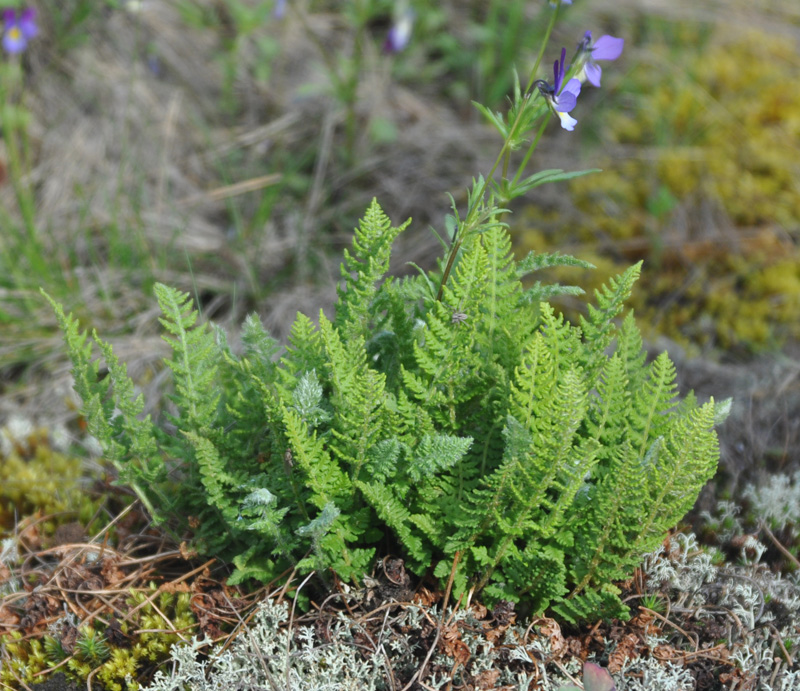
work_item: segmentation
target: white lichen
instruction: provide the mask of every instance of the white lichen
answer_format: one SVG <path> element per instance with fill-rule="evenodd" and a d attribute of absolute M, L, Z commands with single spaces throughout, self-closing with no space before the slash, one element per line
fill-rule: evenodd
<path fill-rule="evenodd" d="M 784 530 L 789 526 L 792 536 L 796 536 L 800 523 L 800 470 L 791 476 L 784 474 L 772 475 L 767 483 L 763 485 L 746 489 L 742 495 L 751 502 L 754 514 L 768 523 L 773 530 Z"/>

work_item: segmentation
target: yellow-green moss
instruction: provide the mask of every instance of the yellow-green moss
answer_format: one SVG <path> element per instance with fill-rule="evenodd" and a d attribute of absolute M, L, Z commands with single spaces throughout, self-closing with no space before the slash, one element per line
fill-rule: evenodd
<path fill-rule="evenodd" d="M 169 625 L 150 602 L 145 603 L 156 591 L 156 587 L 151 584 L 149 592 L 132 591 L 127 603 L 133 609 L 142 606 L 119 625 L 123 634 L 129 637 L 128 646 L 114 646 L 99 623 L 81 626 L 72 658 L 58 668 L 71 680 L 84 684 L 89 674 L 109 691 L 136 691 L 139 687 L 138 674 L 168 659 L 171 645 L 195 635 L 196 620 L 191 610 L 189 593 L 160 593 L 155 599 L 158 610 L 169 618 Z M 18 632 L 0 637 L 0 645 L 5 646 L 6 654 L 0 666 L 0 684 L 15 689 L 24 688 L 18 682 L 45 681 L 48 675 L 34 676 L 61 663 L 66 657 L 56 636 L 49 636 L 42 639 L 23 639 Z M 181 633 L 183 639 L 176 633 L 171 633 L 173 629 Z"/>
<path fill-rule="evenodd" d="M 86 478 L 83 459 L 54 450 L 48 430 L 31 427 L 22 433 L 2 429 L 3 443 L 0 447 L 0 529 L 10 529 L 25 516 L 37 513 L 43 516 L 54 515 L 54 520 L 39 525 L 44 533 L 52 532 L 57 524 L 79 519 L 89 528 L 89 523 L 98 510 L 99 502 L 85 493 Z"/>

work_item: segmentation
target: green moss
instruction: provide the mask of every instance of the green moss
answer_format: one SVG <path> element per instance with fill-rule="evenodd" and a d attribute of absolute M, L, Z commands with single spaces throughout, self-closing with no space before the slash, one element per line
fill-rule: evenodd
<path fill-rule="evenodd" d="M 78 636 L 70 659 L 58 636 L 45 635 L 41 638 L 23 639 L 17 631 L 0 637 L 0 646 L 5 647 L 5 656 L 0 667 L 0 684 L 15 689 L 23 688 L 18 680 L 27 684 L 45 681 L 48 675 L 34 676 L 67 660 L 59 669 L 71 680 L 84 683 L 90 675 L 109 691 L 137 691 L 140 681 L 136 678 L 145 671 L 152 672 L 154 666 L 168 659 L 171 645 L 190 638 L 196 626 L 196 620 L 191 610 L 189 593 L 160 593 L 154 599 L 155 607 L 150 599 L 158 590 L 152 583 L 148 592 L 132 591 L 127 603 L 133 612 L 127 620 L 120 623 L 121 637 L 125 642 L 117 645 L 111 642 L 108 632 L 99 622 L 79 627 Z M 170 620 L 165 621 L 161 612 Z"/>
<path fill-rule="evenodd" d="M 24 688 L 18 683 L 31 684 L 42 679 L 34 676 L 48 667 L 46 654 L 42 643 L 37 640 L 25 640 L 19 632 L 15 631 L 7 635 L 0 637 L 0 645 L 4 647 L 5 654 L 0 667 L 0 684 L 4 684 L 14 688 Z"/>
<path fill-rule="evenodd" d="M 795 233 L 800 212 L 797 181 L 800 176 L 800 90 L 789 88 L 800 80 L 800 61 L 793 41 L 756 32 L 731 37 L 729 30 L 707 35 L 710 28 L 684 24 L 651 23 L 638 39 L 647 48 L 608 103 L 613 107 L 602 114 L 602 134 L 607 149 L 630 150 L 630 158 L 592 162 L 605 169 L 604 175 L 577 178 L 569 185 L 574 208 L 566 211 L 554 232 L 522 234 L 526 250 L 594 246 L 614 263 L 613 271 L 599 272 L 591 280 L 599 285 L 621 265 L 645 258 L 651 279 L 633 300 L 642 330 L 662 332 L 687 344 L 752 349 L 778 345 L 800 335 L 800 254 Z M 549 223 L 540 221 L 535 231 L 547 230 Z"/>
<path fill-rule="evenodd" d="M 83 458 L 55 450 L 51 432 L 42 428 L 36 428 L 18 420 L 0 431 L 0 530 L 10 530 L 28 516 L 46 517 L 36 524 L 40 535 L 52 535 L 59 525 L 78 521 L 88 534 L 101 529 L 107 520 L 99 511 L 109 497 L 85 491 L 91 479 L 86 472 Z M 113 527 L 109 532 L 109 540 L 116 538 Z M 130 497 L 122 497 L 124 503 L 131 501 Z"/>
<path fill-rule="evenodd" d="M 82 475 L 82 462 L 79 458 L 68 456 L 53 450 L 46 430 L 32 430 L 22 439 L 15 439 L 6 444 L 5 453 L 0 450 L 0 524 L 9 528 L 9 521 L 13 521 L 16 512 L 17 518 L 37 510 L 47 514 L 62 512 L 75 507 L 81 503 L 81 491 L 78 483 Z"/>

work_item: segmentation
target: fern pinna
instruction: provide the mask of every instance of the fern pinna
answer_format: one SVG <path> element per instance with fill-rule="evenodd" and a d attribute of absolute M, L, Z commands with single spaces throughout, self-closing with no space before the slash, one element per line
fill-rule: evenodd
<path fill-rule="evenodd" d="M 617 323 L 641 267 L 634 266 L 603 288 L 579 326 L 564 321 L 543 298 L 578 288 L 522 284 L 524 275 L 551 265 L 585 265 L 562 255 L 533 255 L 515 262 L 507 230 L 494 220 L 464 239 L 447 281 L 437 290 L 437 272 L 396 280 L 387 276 L 392 243 L 399 233 L 374 201 L 356 232 L 352 252 L 345 255 L 335 317 L 297 317 L 288 344 L 282 349 L 251 315 L 244 324 L 240 354 L 229 348 L 224 332 L 200 323 L 187 295 L 162 285 L 156 287 L 175 386 L 170 398 L 177 412 L 168 418 L 172 432 L 141 417 L 142 404 L 109 346 L 94 336 L 109 367 L 114 397 L 96 377 L 98 364 L 75 321 L 56 308 L 73 361 L 76 382 L 92 431 L 155 517 L 179 533 L 190 529 L 198 549 L 234 563 L 231 582 L 274 579 L 291 568 L 357 581 L 369 570 L 379 548 L 403 552 L 410 569 L 447 579 L 453 570 L 456 593 L 479 587 L 489 599 L 525 600 L 535 612 L 551 609 L 569 620 L 626 613 L 616 586 L 683 516 L 716 466 L 718 405 L 677 398 L 674 367 L 665 353 L 647 365 L 638 330 L 630 313 Z"/>

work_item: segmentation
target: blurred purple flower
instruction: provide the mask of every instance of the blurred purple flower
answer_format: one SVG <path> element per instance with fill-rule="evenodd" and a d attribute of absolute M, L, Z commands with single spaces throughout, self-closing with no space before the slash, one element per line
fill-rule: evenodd
<path fill-rule="evenodd" d="M 560 2 L 557 0 L 550 0 L 550 3 L 549 3 L 551 7 L 557 7 L 559 4 L 564 5 L 570 5 L 572 4 L 572 0 L 560 0 Z"/>
<path fill-rule="evenodd" d="M 389 53 L 397 53 L 402 51 L 409 43 L 412 33 L 414 17 L 414 12 L 410 9 L 406 9 L 399 14 L 389 31 L 384 46 L 384 52 Z"/>
<path fill-rule="evenodd" d="M 285 16 L 287 3 L 286 0 L 276 0 L 274 5 L 272 14 L 273 18 L 277 19 L 281 19 Z"/>
<path fill-rule="evenodd" d="M 2 44 L 4 49 L 11 54 L 16 54 L 21 52 L 27 47 L 28 41 L 38 34 L 38 28 L 35 22 L 35 9 L 29 8 L 19 13 L 14 9 L 7 9 L 3 10 L 3 33 Z"/>
<path fill-rule="evenodd" d="M 600 87 L 602 71 L 601 67 L 596 64 L 595 60 L 615 60 L 620 57 L 624 46 L 624 39 L 606 35 L 602 36 L 593 44 L 591 31 L 587 31 L 578 46 L 578 55 L 576 61 L 578 80 L 587 80 L 596 87 Z"/>
<path fill-rule="evenodd" d="M 575 108 L 581 89 L 581 83 L 578 79 L 572 78 L 564 85 L 566 49 L 562 48 L 560 60 L 554 62 L 554 82 L 552 86 L 543 80 L 538 80 L 535 84 L 546 100 L 549 107 L 559 118 L 562 128 L 569 131 L 573 130 L 578 121 L 567 114 Z"/>

